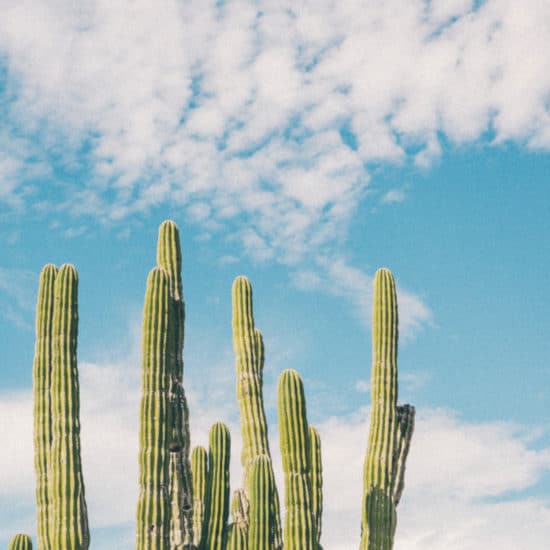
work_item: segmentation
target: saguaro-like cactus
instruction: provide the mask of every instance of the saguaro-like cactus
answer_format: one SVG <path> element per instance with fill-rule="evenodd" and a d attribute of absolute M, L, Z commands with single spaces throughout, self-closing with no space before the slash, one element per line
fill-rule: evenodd
<path fill-rule="evenodd" d="M 192 480 L 190 458 L 189 414 L 183 384 L 183 357 L 185 308 L 181 275 L 182 258 L 179 231 L 175 222 L 167 220 L 163 222 L 159 229 L 157 249 L 157 264 L 166 271 L 170 281 L 170 293 L 172 302 L 171 319 L 174 334 L 173 348 L 170 354 L 170 399 L 172 411 L 172 422 L 170 448 L 171 538 L 171 550 L 177 550 L 193 547 L 193 511 Z"/>
<path fill-rule="evenodd" d="M 271 459 L 265 455 L 260 455 L 255 458 L 252 464 L 249 476 L 249 499 L 250 497 L 248 547 L 255 550 L 271 550 L 273 547 L 273 541 L 275 530 L 275 519 L 273 513 L 273 498 L 275 487 Z"/>
<path fill-rule="evenodd" d="M 200 445 L 193 448 L 191 458 L 191 462 L 193 489 L 193 543 L 195 547 L 200 547 L 203 524 L 205 513 L 208 466 L 208 455 L 206 449 Z"/>
<path fill-rule="evenodd" d="M 165 550 L 169 549 L 170 511 L 169 484 L 169 444 L 171 440 L 170 363 L 170 355 L 173 351 L 173 333 L 170 322 L 171 314 L 170 280 L 164 269 L 155 267 L 148 276 L 143 316 L 142 355 L 142 394 L 140 408 L 139 495 L 137 513 L 137 550 Z"/>
<path fill-rule="evenodd" d="M 29 536 L 25 534 L 15 534 L 11 540 L 8 547 L 8 550 L 32 550 L 32 542 Z"/>
<path fill-rule="evenodd" d="M 252 287 L 250 282 L 245 276 L 240 276 L 235 279 L 232 289 L 232 296 L 233 314 L 232 321 L 234 349 L 236 358 L 237 396 L 239 404 L 243 445 L 241 460 L 244 472 L 244 484 L 245 488 L 249 486 L 248 479 L 249 471 L 254 460 L 258 456 L 270 456 L 267 425 L 263 401 L 263 386 L 264 346 L 262 334 L 254 325 L 253 310 Z M 274 528 L 273 546 L 275 550 L 279 550 L 282 546 L 279 497 L 276 487 L 274 487 L 272 501 Z"/>
<path fill-rule="evenodd" d="M 49 507 L 51 503 L 48 493 L 48 480 L 49 458 L 52 438 L 51 413 L 51 396 L 50 391 L 52 363 L 52 328 L 54 305 L 54 290 L 57 268 L 51 264 L 47 264 L 42 270 L 39 281 L 38 297 L 36 311 L 36 339 L 33 369 L 34 427 L 34 457 L 36 481 L 36 504 L 38 549 L 45 550 L 50 549 L 49 536 Z"/>
<path fill-rule="evenodd" d="M 227 542 L 227 523 L 229 512 L 229 485 L 230 443 L 229 430 L 225 424 L 218 422 L 212 426 L 209 436 L 209 465 L 207 491 L 206 516 L 204 522 L 205 530 L 203 534 L 202 550 L 225 550 Z"/>
<path fill-rule="evenodd" d="M 379 269 L 375 275 L 373 300 L 372 345 L 373 360 L 371 379 L 371 417 L 369 439 L 364 469 L 364 485 L 360 550 L 392 550 L 396 524 L 396 509 L 403 487 L 405 464 L 414 426 L 414 407 L 407 405 L 397 406 L 397 365 L 398 319 L 397 300 L 394 278 L 388 269 Z"/>
<path fill-rule="evenodd" d="M 234 491 L 231 506 L 232 523 L 228 526 L 228 542 L 227 546 L 228 550 L 246 550 L 250 547 L 248 546 L 249 512 L 249 504 L 247 494 L 243 489 L 238 489 Z"/>
<path fill-rule="evenodd" d="M 310 472 L 310 477 L 312 504 L 312 516 L 315 533 L 315 539 L 318 546 L 320 542 L 322 518 L 323 501 L 322 488 L 323 483 L 322 478 L 321 442 L 318 431 L 313 426 L 309 426 L 310 460 L 311 469 Z"/>
<path fill-rule="evenodd" d="M 77 297 L 78 289 L 78 279 L 75 267 L 66 263 L 60 269 L 55 279 L 52 342 L 51 402 L 52 428 L 52 439 L 49 463 L 49 497 L 51 501 L 50 514 L 50 545 L 53 550 L 86 550 L 89 545 L 89 535 L 86 502 L 81 466 L 79 405 L 79 386 L 77 364 L 78 307 Z"/>
<path fill-rule="evenodd" d="M 316 546 L 316 539 L 312 513 L 312 503 L 310 479 L 311 472 L 309 435 L 304 391 L 302 381 L 298 373 L 291 369 L 287 369 L 280 375 L 278 386 L 278 405 L 280 440 L 280 444 L 285 482 L 285 502 L 286 512 L 284 530 L 284 550 L 313 550 Z"/>

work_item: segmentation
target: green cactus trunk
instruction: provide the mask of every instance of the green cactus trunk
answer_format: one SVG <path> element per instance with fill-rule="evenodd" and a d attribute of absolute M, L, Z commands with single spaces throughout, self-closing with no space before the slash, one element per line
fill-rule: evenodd
<path fill-rule="evenodd" d="M 142 394 L 140 406 L 139 494 L 137 510 L 137 550 L 167 550 L 170 546 L 170 513 L 169 446 L 171 438 L 170 363 L 170 356 L 173 352 L 173 331 L 170 324 L 171 312 L 170 279 L 163 268 L 154 268 L 148 276 L 143 316 L 142 355 Z"/>
<path fill-rule="evenodd" d="M 208 467 L 208 457 L 206 449 L 202 446 L 198 446 L 193 449 L 191 457 L 191 463 L 193 490 L 193 544 L 196 548 L 200 548 L 205 513 Z"/>
<path fill-rule="evenodd" d="M 315 538 L 317 545 L 319 545 L 321 536 L 322 512 L 323 503 L 322 486 L 322 471 L 321 448 L 321 440 L 318 432 L 313 426 L 309 426 L 310 459 L 311 471 L 310 478 L 312 502 L 312 514 L 313 524 L 315 531 Z"/>
<path fill-rule="evenodd" d="M 84 484 L 81 467 L 79 405 L 79 387 L 77 363 L 78 305 L 77 297 L 78 289 L 78 279 L 75 267 L 66 263 L 60 269 L 55 279 L 52 339 L 51 408 L 52 439 L 49 466 L 49 496 L 51 500 L 50 515 L 50 547 L 57 550 L 86 550 L 89 545 L 89 533 Z"/>
<path fill-rule="evenodd" d="M 193 545 L 193 509 L 192 478 L 190 460 L 189 414 L 183 384 L 183 357 L 185 310 L 181 275 L 182 257 L 178 226 L 173 221 L 165 221 L 160 225 L 157 248 L 157 265 L 164 269 L 169 276 L 172 305 L 171 321 L 174 333 L 173 346 L 170 355 L 170 399 L 172 411 L 172 421 L 170 449 L 171 546 L 172 550 L 190 549 Z"/>
<path fill-rule="evenodd" d="M 9 543 L 8 550 L 32 550 L 32 542 L 29 536 L 25 534 L 15 534 Z"/>
<path fill-rule="evenodd" d="M 50 394 L 52 363 L 52 329 L 54 305 L 54 295 L 55 279 L 58 270 L 54 265 L 48 264 L 43 269 L 40 275 L 36 315 L 36 339 L 33 369 L 34 423 L 34 457 L 36 481 L 37 527 L 37 538 L 39 550 L 47 550 L 51 547 L 49 537 L 49 511 L 51 504 L 51 500 L 49 496 L 48 477 L 52 435 L 51 416 L 51 392 Z"/>
<path fill-rule="evenodd" d="M 227 546 L 228 550 L 246 550 L 249 548 L 248 543 L 249 521 L 249 504 L 246 491 L 242 489 L 238 489 L 234 491 L 231 506 L 232 523 L 228 526 L 228 542 Z"/>
<path fill-rule="evenodd" d="M 228 535 L 227 550 L 248 550 L 247 532 L 244 527 L 238 524 L 231 523 L 228 528 Z"/>
<path fill-rule="evenodd" d="M 249 479 L 249 490 L 248 490 L 250 501 L 248 547 L 257 550 L 271 550 L 273 547 L 273 541 L 275 530 L 275 522 L 273 506 L 273 498 L 275 487 L 271 459 L 265 455 L 260 455 L 254 459 L 250 472 Z"/>
<path fill-rule="evenodd" d="M 310 480 L 311 470 L 310 461 L 309 438 L 305 398 L 302 380 L 296 371 L 289 369 L 280 374 L 278 388 L 278 403 L 280 442 L 285 482 L 285 500 L 286 512 L 284 532 L 284 550 L 312 550 L 316 547 L 312 511 L 312 502 Z"/>
<path fill-rule="evenodd" d="M 396 524 L 396 507 L 403 489 L 405 464 L 414 425 L 414 408 L 408 405 L 397 407 L 397 396 L 398 390 L 397 375 L 398 314 L 395 284 L 391 271 L 382 268 L 376 272 L 374 283 L 372 336 L 373 340 L 373 360 L 371 380 L 371 419 L 368 446 L 364 469 L 364 486 L 360 550 L 392 550 Z"/>
<path fill-rule="evenodd" d="M 204 523 L 205 530 L 202 537 L 202 550 L 225 550 L 227 542 L 227 523 L 229 512 L 229 490 L 230 438 L 229 431 L 225 424 L 218 422 L 212 426 L 209 436 L 209 465 L 207 489 L 206 512 Z"/>
<path fill-rule="evenodd" d="M 271 457 L 269 447 L 267 424 L 263 402 L 263 385 L 264 347 L 262 333 L 254 326 L 252 288 L 250 281 L 245 276 L 239 276 L 234 281 L 232 291 L 233 315 L 232 321 L 234 349 L 236 358 L 237 396 L 239 404 L 243 445 L 241 458 L 244 474 L 244 486 L 249 487 L 248 477 L 251 466 L 255 458 L 263 455 Z M 273 494 L 274 533 L 273 546 L 275 550 L 282 548 L 282 542 L 279 499 L 276 487 L 274 487 Z"/>

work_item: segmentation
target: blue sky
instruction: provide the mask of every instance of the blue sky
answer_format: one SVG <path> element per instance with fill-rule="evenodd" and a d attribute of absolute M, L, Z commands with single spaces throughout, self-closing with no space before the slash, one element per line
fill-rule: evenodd
<path fill-rule="evenodd" d="M 256 324 L 264 331 L 267 356 L 265 389 L 273 446 L 277 448 L 275 384 L 282 368 L 297 368 L 305 379 L 309 419 L 321 429 L 325 466 L 325 549 L 355 548 L 359 539 L 361 467 L 366 444 L 369 398 L 371 281 L 377 267 L 392 268 L 399 286 L 401 336 L 399 357 L 401 401 L 416 404 L 419 418 L 400 512 L 396 550 L 509 548 L 542 550 L 550 534 L 550 454 L 548 337 L 550 205 L 550 68 L 545 49 L 550 39 L 550 9 L 544 0 L 521 5 L 507 0 L 409 2 L 390 0 L 359 9 L 355 2 L 329 3 L 226 2 L 202 6 L 179 2 L 89 3 L 77 10 L 64 0 L 45 4 L 5 2 L 0 29 L 0 336 L 0 433 L 4 450 L 0 459 L 0 544 L 6 544 L 15 528 L 34 533 L 31 373 L 37 276 L 44 263 L 74 262 L 80 274 L 80 359 L 84 469 L 95 548 L 132 549 L 136 491 L 136 443 L 141 309 L 147 272 L 155 263 L 156 230 L 163 219 L 173 218 L 181 227 L 184 261 L 183 274 L 187 313 L 185 360 L 193 442 L 205 442 L 209 423 L 221 418 L 231 426 L 234 442 L 233 483 L 239 485 L 239 430 L 234 392 L 230 289 L 235 275 L 248 274 L 254 286 Z"/>

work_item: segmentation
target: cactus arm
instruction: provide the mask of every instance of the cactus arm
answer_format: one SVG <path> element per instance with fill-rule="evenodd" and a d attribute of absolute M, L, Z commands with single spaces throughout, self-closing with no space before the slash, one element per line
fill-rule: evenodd
<path fill-rule="evenodd" d="M 192 547 L 193 541 L 192 478 L 190 460 L 189 413 L 183 383 L 183 357 L 185 308 L 181 275 L 182 259 L 179 229 L 173 221 L 163 221 L 159 229 L 157 248 L 157 264 L 166 271 L 170 282 L 170 294 L 172 302 L 172 320 L 174 333 L 173 346 L 170 355 L 170 396 L 173 423 L 171 431 L 170 454 L 170 465 L 171 529 L 171 550 L 179 550 Z"/>
<path fill-rule="evenodd" d="M 208 458 L 207 451 L 203 446 L 198 446 L 193 449 L 191 456 L 191 463 L 193 490 L 193 545 L 198 548 L 200 547 L 205 511 L 205 507 L 208 466 L 207 462 Z"/>
<path fill-rule="evenodd" d="M 35 353 L 33 365 L 34 423 L 34 457 L 36 480 L 37 528 L 38 548 L 45 549 L 50 548 L 49 535 L 49 508 L 51 504 L 48 492 L 48 479 L 49 457 L 52 437 L 51 430 L 51 405 L 50 394 L 52 359 L 52 328 L 54 304 L 54 290 L 57 268 L 51 264 L 47 264 L 43 269 L 40 275 L 37 305 L 36 310 L 36 336 Z"/>
<path fill-rule="evenodd" d="M 390 270 L 380 268 L 375 275 L 373 299 L 372 345 L 373 361 L 371 375 L 371 388 L 372 396 L 369 439 L 364 469 L 364 484 L 360 550 L 392 550 L 396 524 L 396 506 L 402 491 L 405 462 L 412 433 L 414 414 L 414 408 L 397 408 L 397 395 L 398 391 L 397 376 L 398 315 L 395 282 Z"/>
<path fill-rule="evenodd" d="M 311 503 L 309 438 L 304 391 L 301 379 L 296 371 L 288 369 L 281 374 L 278 385 L 278 405 L 280 440 L 280 444 L 285 482 L 285 501 L 286 511 L 284 531 L 284 550 L 313 550 L 315 546 L 315 539 Z"/>
<path fill-rule="evenodd" d="M 207 490 L 207 501 L 202 546 L 203 550 L 225 550 L 227 541 L 227 521 L 229 513 L 229 475 L 230 453 L 230 437 L 228 428 L 222 422 L 217 422 L 212 426 L 209 436 L 209 466 Z"/>
<path fill-rule="evenodd" d="M 398 425 L 395 457 L 394 464 L 394 469 L 392 477 L 394 484 L 392 495 L 394 504 L 397 508 L 404 488 L 404 480 L 406 460 L 409 452 L 415 421 L 415 408 L 410 405 L 397 405 L 397 421 Z"/>
<path fill-rule="evenodd" d="M 50 460 L 49 490 L 52 501 L 50 522 L 51 536 L 50 540 L 51 546 L 57 550 L 87 550 L 89 543 L 89 534 L 84 484 L 81 466 L 79 404 L 79 387 L 77 365 L 78 303 L 78 276 L 73 265 L 65 264 L 60 269 L 55 279 L 54 295 L 55 299 L 52 326 L 52 341 L 53 345 L 51 385 L 52 437 Z"/>
<path fill-rule="evenodd" d="M 319 433 L 313 426 L 309 426 L 310 455 L 311 471 L 310 478 L 312 502 L 312 514 L 315 531 L 315 539 L 319 546 L 321 534 L 322 512 L 323 503 L 322 484 L 323 484 L 322 477 L 321 444 Z"/>
<path fill-rule="evenodd" d="M 166 550 L 169 546 L 170 511 L 169 488 L 169 457 L 168 452 L 171 422 L 169 357 L 172 347 L 172 334 L 169 321 L 171 305 L 169 279 L 163 268 L 154 268 L 148 275 L 143 316 L 142 355 L 142 391 L 140 410 L 139 493 L 137 511 L 137 550 Z"/>
<path fill-rule="evenodd" d="M 8 550 L 32 550 L 32 542 L 29 536 L 25 534 L 16 534 L 11 539 L 8 546 Z"/>

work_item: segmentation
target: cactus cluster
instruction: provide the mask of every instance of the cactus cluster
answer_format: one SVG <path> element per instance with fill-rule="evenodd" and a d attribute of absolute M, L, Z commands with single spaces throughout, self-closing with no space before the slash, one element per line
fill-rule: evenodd
<path fill-rule="evenodd" d="M 289 368 L 281 373 L 278 385 L 278 420 L 284 480 L 284 526 L 281 520 L 280 502 L 273 469 L 263 397 L 264 342 L 261 331 L 254 325 L 252 287 L 247 277 L 236 277 L 232 290 L 232 323 L 236 368 L 236 391 L 240 414 L 242 439 L 242 487 L 234 492 L 231 502 L 229 473 L 231 440 L 227 425 L 217 421 L 210 430 L 208 450 L 198 445 L 190 452 L 189 414 L 183 383 L 183 354 L 185 309 L 181 276 L 182 261 L 179 232 L 175 222 L 167 221 L 160 225 L 157 252 L 157 265 L 150 271 L 146 285 L 142 332 L 142 380 L 139 419 L 139 492 L 137 508 L 136 550 L 321 550 L 323 494 L 321 440 L 318 431 L 308 424 L 304 387 L 298 372 Z M 79 391 L 76 353 L 78 321 L 77 300 L 78 279 L 74 267 L 46 265 L 41 274 L 36 319 L 36 347 L 34 365 L 35 453 L 38 550 L 88 550 L 89 534 L 80 455 Z M 372 393 L 371 425 L 365 461 L 360 550 L 392 550 L 396 524 L 396 508 L 403 490 L 405 465 L 414 426 L 414 407 L 397 405 L 397 302 L 394 278 L 387 269 L 378 270 L 374 283 Z M 18 534 L 12 539 L 9 549 L 33 548 L 29 536 Z"/>

